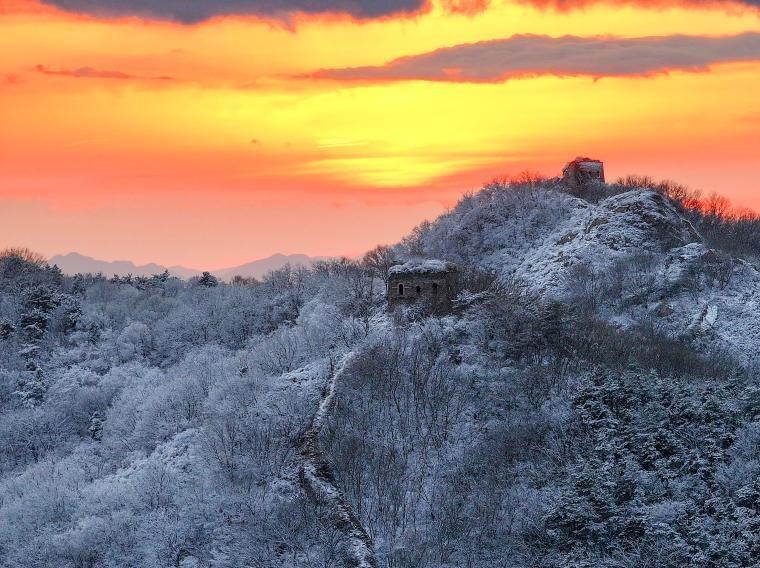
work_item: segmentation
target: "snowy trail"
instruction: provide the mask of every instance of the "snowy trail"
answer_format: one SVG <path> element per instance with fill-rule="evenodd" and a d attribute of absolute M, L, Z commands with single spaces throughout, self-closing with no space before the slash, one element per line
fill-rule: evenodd
<path fill-rule="evenodd" d="M 303 460 L 300 471 L 300 482 L 310 498 L 326 507 L 336 528 L 344 534 L 349 543 L 347 557 L 348 565 L 354 568 L 377 568 L 378 564 L 374 554 L 371 539 L 342 493 L 335 484 L 333 473 L 329 463 L 322 454 L 319 442 L 319 436 L 335 400 L 337 382 L 354 353 L 348 353 L 330 377 L 324 394 L 310 426 L 303 435 L 300 446 L 300 454 Z"/>

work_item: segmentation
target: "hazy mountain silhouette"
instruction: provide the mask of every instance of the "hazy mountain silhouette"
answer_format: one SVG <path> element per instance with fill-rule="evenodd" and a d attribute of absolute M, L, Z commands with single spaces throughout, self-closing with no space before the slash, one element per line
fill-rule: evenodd
<path fill-rule="evenodd" d="M 97 259 L 74 252 L 63 255 L 55 255 L 48 260 L 51 265 L 56 264 L 65 274 L 88 273 L 101 273 L 108 277 L 119 275 L 147 276 L 160 273 L 167 270 L 174 276 L 187 279 L 201 274 L 201 270 L 178 265 L 172 266 L 166 266 L 154 263 L 139 265 L 127 260 L 107 261 Z M 215 276 L 227 281 L 236 275 L 260 278 L 268 272 L 278 269 L 287 264 L 305 266 L 309 266 L 323 257 L 312 257 L 301 254 L 286 255 L 278 253 L 266 258 L 260 259 L 238 266 L 211 271 Z"/>
<path fill-rule="evenodd" d="M 216 276 L 225 280 L 229 280 L 236 275 L 259 278 L 270 272 L 288 264 L 295 266 L 310 266 L 316 261 L 323 259 L 327 257 L 312 257 L 302 254 L 296 254 L 286 255 L 278 253 L 269 257 L 253 261 L 239 266 L 213 271 Z"/>

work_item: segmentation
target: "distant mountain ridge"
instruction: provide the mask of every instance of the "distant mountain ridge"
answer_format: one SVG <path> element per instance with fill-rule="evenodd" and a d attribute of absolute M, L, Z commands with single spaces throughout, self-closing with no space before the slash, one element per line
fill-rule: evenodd
<path fill-rule="evenodd" d="M 320 260 L 324 260 L 329 257 L 313 257 L 302 254 L 293 254 L 287 255 L 278 253 L 265 258 L 260 259 L 234 267 L 212 271 L 213 274 L 224 280 L 231 280 L 234 276 L 239 275 L 245 277 L 254 277 L 259 279 L 269 272 L 280 268 L 288 264 L 295 266 L 303 266 L 308 267 Z"/>
<path fill-rule="evenodd" d="M 62 255 L 56 255 L 50 258 L 48 262 L 56 265 L 66 274 L 71 275 L 79 273 L 100 273 L 108 277 L 119 275 L 147 276 L 160 273 L 168 270 L 171 275 L 186 279 L 200 275 L 203 271 L 198 269 L 185 267 L 180 265 L 168 266 L 152 263 L 138 265 L 131 261 L 126 260 L 108 261 L 97 259 L 75 252 Z M 269 272 L 276 270 L 288 264 L 295 266 L 310 266 L 315 262 L 327 257 L 312 257 L 302 254 L 293 254 L 287 255 L 278 253 L 271 256 L 237 266 L 210 271 L 216 276 L 224 280 L 230 280 L 237 275 L 248 277 L 260 278 Z"/>

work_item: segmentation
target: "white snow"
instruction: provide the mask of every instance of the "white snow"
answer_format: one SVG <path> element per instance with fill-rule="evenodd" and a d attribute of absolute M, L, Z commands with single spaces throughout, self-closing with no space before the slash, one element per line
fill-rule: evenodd
<path fill-rule="evenodd" d="M 412 260 L 400 265 L 393 266 L 389 270 L 389 274 L 393 275 L 412 274 L 434 274 L 447 273 L 455 268 L 452 263 L 435 259 L 425 259 L 423 260 Z"/>
<path fill-rule="evenodd" d="M 700 344 L 708 349 L 727 350 L 745 361 L 754 359 L 760 342 L 760 272 L 748 262 L 720 260 L 720 254 L 709 249 L 689 221 L 665 198 L 650 189 L 633 189 L 593 203 L 559 191 L 543 190 L 534 194 L 484 192 L 468 199 L 440 219 L 423 238 L 426 253 L 476 265 L 506 278 L 514 278 L 546 297 L 567 298 L 575 284 L 574 267 L 584 267 L 598 279 L 605 279 L 615 267 L 628 267 L 644 256 L 648 264 L 637 269 L 642 280 L 641 290 L 647 289 L 647 300 L 640 305 L 633 301 L 622 314 L 619 307 L 611 308 L 607 315 L 609 320 L 625 327 L 652 316 L 651 310 L 665 298 L 673 313 L 655 316 L 658 328 L 675 337 L 690 337 L 698 331 Z M 724 272 L 723 281 L 709 275 L 710 271 Z"/>
<path fill-rule="evenodd" d="M 343 532 L 349 541 L 349 560 L 351 568 L 376 568 L 377 564 L 368 535 L 360 523 L 343 494 L 332 482 L 329 475 L 324 473 L 329 466 L 321 452 L 319 437 L 325 422 L 334 404 L 338 381 L 354 356 L 354 352 L 349 352 L 341 360 L 337 367 L 328 379 L 325 391 L 313 418 L 311 426 L 304 435 L 301 450 L 303 461 L 301 468 L 301 477 L 306 490 L 313 499 L 328 509 L 337 528 Z"/>

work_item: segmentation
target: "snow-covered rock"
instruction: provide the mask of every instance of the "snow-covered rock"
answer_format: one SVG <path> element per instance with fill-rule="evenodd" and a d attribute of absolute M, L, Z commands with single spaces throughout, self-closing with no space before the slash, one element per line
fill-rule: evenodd
<path fill-rule="evenodd" d="M 613 264 L 632 254 L 647 252 L 655 254 L 668 252 L 672 248 L 698 242 L 699 236 L 691 225 L 659 194 L 646 190 L 634 190 L 602 200 L 597 204 L 578 204 L 572 217 L 563 222 L 532 247 L 526 247 L 524 255 L 512 274 L 542 292 L 560 295 L 571 283 L 572 272 L 567 270 L 573 266 L 584 265 L 598 272 L 609 269 Z"/>
<path fill-rule="evenodd" d="M 671 336 L 698 339 L 705 348 L 726 350 L 747 360 L 753 358 L 760 338 L 760 272 L 749 263 L 728 258 L 709 248 L 687 218 L 666 198 L 651 189 L 634 189 L 605 197 L 594 203 L 550 188 L 532 192 L 486 190 L 469 197 L 421 233 L 422 247 L 428 254 L 493 272 L 504 278 L 514 278 L 544 297 L 571 298 L 576 291 L 581 277 L 592 279 L 601 292 L 616 277 L 629 290 L 619 305 L 609 306 L 604 315 L 612 322 L 625 328 L 653 317 L 660 328 Z"/>

